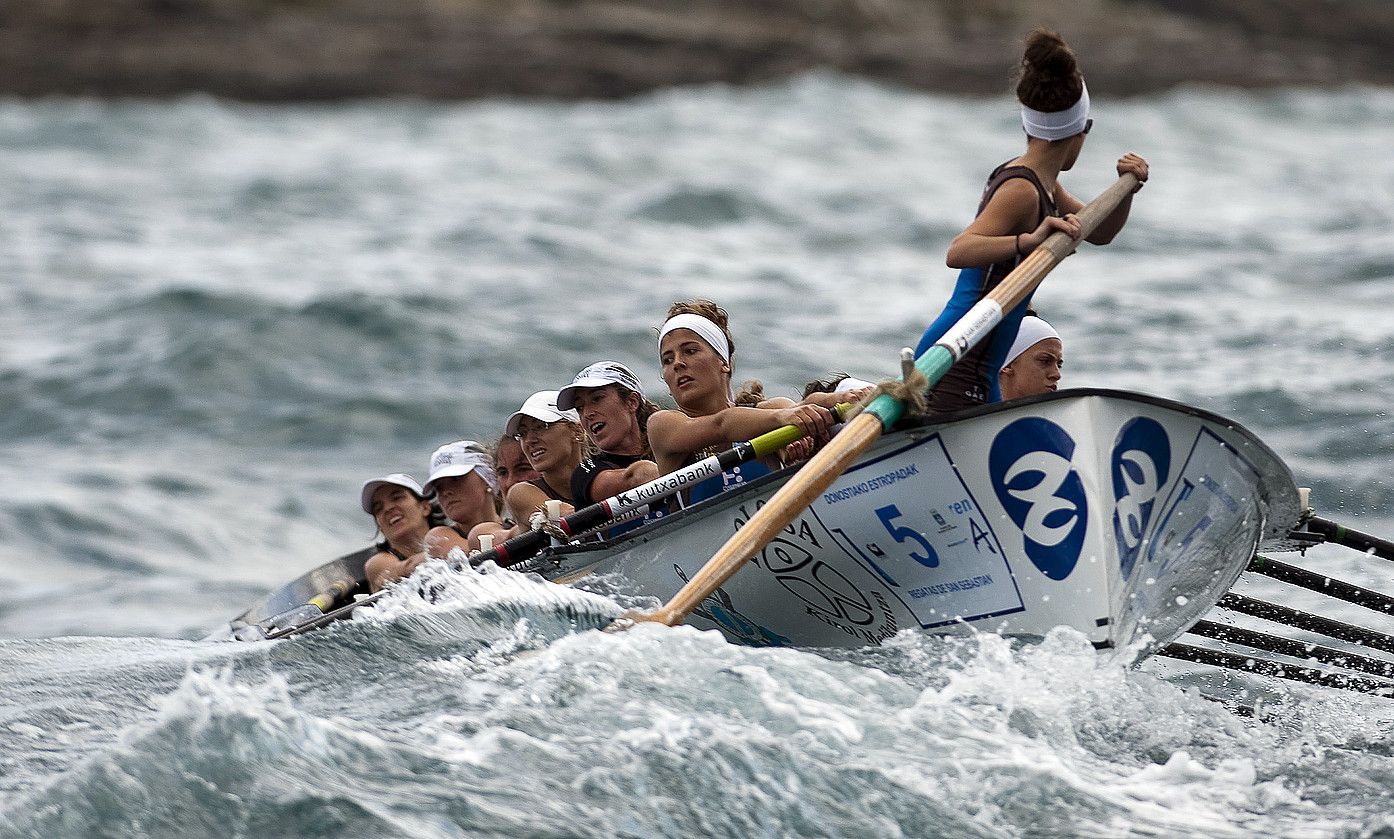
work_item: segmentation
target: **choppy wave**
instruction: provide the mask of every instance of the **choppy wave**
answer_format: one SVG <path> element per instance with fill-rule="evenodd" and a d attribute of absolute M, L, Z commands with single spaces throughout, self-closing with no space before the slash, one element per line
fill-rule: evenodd
<path fill-rule="evenodd" d="M 614 635 L 593 631 L 618 612 L 609 600 L 505 572 L 449 578 L 438 572 L 396 591 L 389 609 L 304 638 L 259 645 L 53 640 L 45 652 L 75 658 L 71 684 L 55 686 L 7 666 L 6 688 L 24 692 L 30 710 L 7 724 L 16 742 L 8 764 L 48 778 L 5 794 L 4 832 L 18 836 L 462 836 L 820 835 L 941 836 L 1374 835 L 1387 824 L 1394 725 L 1375 700 L 1313 692 L 1288 695 L 1247 720 L 1191 691 L 1096 654 L 1083 636 L 1061 629 L 1038 645 L 1020 646 L 991 635 L 949 639 L 902 634 L 881 649 L 833 653 L 731 646 L 714 633 L 645 627 Z M 107 680 L 87 684 L 96 656 L 105 656 Z M 78 725 L 112 714 L 117 726 Z"/>
<path fill-rule="evenodd" d="M 0 761 L 0 833 L 22 836 L 896 835 L 949 836 L 1392 836 L 1389 708 L 1350 694 L 1239 683 L 1253 716 L 1237 716 L 1150 660 L 1138 671 L 1096 657 L 1067 633 L 1038 646 L 903 636 L 877 651 L 747 650 L 694 630 L 594 633 L 627 604 L 601 579 L 573 592 L 506 574 L 441 583 L 432 602 L 404 588 L 379 611 L 305 638 L 257 647 L 189 643 L 273 585 L 373 537 L 355 499 L 362 479 L 398 469 L 421 474 L 435 445 L 461 436 L 489 440 L 529 391 L 559 385 L 596 358 L 624 360 L 661 399 L 651 331 L 672 299 L 706 294 L 732 311 L 739 373 L 786 394 L 835 368 L 873 379 L 896 369 L 896 353 L 935 315 L 953 280 L 942 253 L 969 216 L 988 168 L 1020 151 L 1011 103 L 932 96 L 818 73 L 768 88 L 687 88 L 611 103 L 247 105 L 215 101 L 0 101 L 0 486 L 0 568 L 11 582 L 0 605 L 0 726 L 10 751 Z M 1095 106 L 1096 127 L 1068 185 L 1085 198 L 1112 181 L 1112 160 L 1129 148 L 1148 156 L 1154 172 L 1118 242 L 1071 258 L 1042 287 L 1035 304 L 1066 336 L 1066 383 L 1135 389 L 1192 403 L 1248 426 L 1285 458 L 1322 512 L 1385 534 L 1394 526 L 1393 320 L 1382 316 L 1394 287 L 1394 92 L 1356 87 L 1338 92 L 1195 89 Z M 1314 550 L 1307 561 L 1369 586 L 1388 585 L 1382 567 Z"/>

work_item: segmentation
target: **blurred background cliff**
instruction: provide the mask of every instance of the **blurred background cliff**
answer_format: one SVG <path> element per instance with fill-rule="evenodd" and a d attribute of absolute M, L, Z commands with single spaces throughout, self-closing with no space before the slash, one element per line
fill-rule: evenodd
<path fill-rule="evenodd" d="M 0 95 L 164 96 L 198 92 L 245 100 L 325 100 L 370 96 L 409 96 L 444 100 L 504 95 L 532 97 L 618 97 L 672 84 L 762 82 L 822 66 L 925 90 L 973 94 L 1005 92 L 1022 36 L 1037 23 L 1060 29 L 1085 58 L 1086 74 L 1094 91 L 1121 96 L 1161 90 L 1185 82 L 1244 86 L 1394 84 L 1394 3 L 1389 0 L 6 0 L 0 4 Z"/>

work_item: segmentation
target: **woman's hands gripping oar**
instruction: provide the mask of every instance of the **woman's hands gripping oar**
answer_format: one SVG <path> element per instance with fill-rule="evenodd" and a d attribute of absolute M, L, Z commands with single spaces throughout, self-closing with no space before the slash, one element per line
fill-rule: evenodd
<path fill-rule="evenodd" d="M 656 622 L 671 626 L 679 623 L 768 543 L 857 459 L 860 455 L 902 416 L 904 403 L 885 393 L 877 396 L 755 514 L 665 606 L 652 613 L 629 613 L 624 618 L 635 621 Z M 1001 321 L 1004 313 L 1025 299 L 1044 277 L 1077 247 L 1078 241 L 1063 233 L 1055 233 L 1030 254 L 989 295 L 975 305 L 914 363 L 932 387 L 966 351 L 975 345 Z M 1081 226 L 1080 240 L 1088 236 L 1138 185 L 1137 177 L 1127 174 L 1076 214 Z"/>
<path fill-rule="evenodd" d="M 770 455 L 801 438 L 805 432 L 793 425 L 778 428 L 641 485 L 576 511 L 556 522 L 559 532 L 568 537 L 574 537 L 607 524 L 649 503 L 675 494 L 684 489 L 743 463 Z M 518 535 L 490 550 L 476 554 L 469 559 L 475 568 L 491 560 L 504 567 L 517 563 L 539 552 L 550 543 L 550 536 L 545 531 L 535 530 Z M 839 420 L 850 411 L 851 405 L 844 403 L 834 408 L 834 414 Z"/>

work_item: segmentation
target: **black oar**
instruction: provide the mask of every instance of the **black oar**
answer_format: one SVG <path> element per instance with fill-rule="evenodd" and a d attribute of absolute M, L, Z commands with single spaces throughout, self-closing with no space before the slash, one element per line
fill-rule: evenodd
<path fill-rule="evenodd" d="M 1378 659 L 1321 645 L 1263 633 L 1231 625 L 1202 620 L 1191 627 L 1187 632 L 1217 640 L 1298 658 L 1311 660 L 1387 678 L 1394 677 L 1394 661 Z"/>
<path fill-rule="evenodd" d="M 1159 650 L 1158 655 L 1170 658 L 1313 684 L 1385 696 L 1394 695 L 1394 682 L 1338 673 L 1320 669 L 1284 664 L 1266 659 L 1214 650 L 1181 643 L 1173 643 Z"/>
<path fill-rule="evenodd" d="M 310 631 L 348 617 L 353 611 L 362 606 L 370 605 L 387 593 L 385 589 L 319 615 L 310 615 L 306 620 L 283 626 L 266 634 L 266 640 L 274 640 Z"/>
<path fill-rule="evenodd" d="M 1332 638 L 1366 646 L 1386 652 L 1394 652 L 1394 637 L 1367 629 L 1243 595 L 1231 592 L 1216 602 L 1218 607 L 1283 624 L 1299 629 L 1325 635 Z"/>
<path fill-rule="evenodd" d="M 1387 614 L 1394 614 L 1394 596 L 1368 589 L 1257 554 L 1245 570 L 1285 582 L 1298 587 L 1322 593 L 1337 599 Z"/>
<path fill-rule="evenodd" d="M 1362 551 L 1387 560 L 1394 560 L 1394 542 L 1348 528 L 1333 521 L 1312 515 L 1304 521 L 1306 531 L 1321 536 L 1325 541 Z M 1298 530 L 1299 535 L 1304 531 Z"/>
<path fill-rule="evenodd" d="M 741 464 L 770 455 L 802 437 L 804 433 L 792 424 L 771 431 L 719 453 L 574 512 L 560 519 L 556 524 L 567 537 L 574 537 L 603 526 L 642 506 L 671 495 Z M 546 532 L 539 530 L 522 533 L 489 550 L 470 557 L 471 565 L 477 567 L 490 560 L 503 567 L 518 563 L 534 555 L 550 544 L 550 537 Z M 852 407 L 844 402 L 834 409 L 834 415 L 840 420 Z"/>

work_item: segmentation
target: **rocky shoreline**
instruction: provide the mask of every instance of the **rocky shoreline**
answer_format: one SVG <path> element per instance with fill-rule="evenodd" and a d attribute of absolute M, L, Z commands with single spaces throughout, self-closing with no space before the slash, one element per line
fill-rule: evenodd
<path fill-rule="evenodd" d="M 678 84 L 762 82 L 821 67 L 927 90 L 968 94 L 1006 91 L 1021 37 L 1037 23 L 1059 28 L 1079 51 L 1093 92 L 1129 96 L 1197 82 L 1240 86 L 1394 84 L 1394 3 L 1381 0 L 812 0 L 250 0 L 18 0 L 0 7 L 0 93 L 11 95 L 169 96 L 197 92 L 257 102 L 387 96 L 458 99 L 492 96 L 613 98 Z"/>

